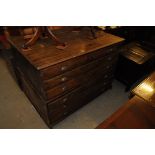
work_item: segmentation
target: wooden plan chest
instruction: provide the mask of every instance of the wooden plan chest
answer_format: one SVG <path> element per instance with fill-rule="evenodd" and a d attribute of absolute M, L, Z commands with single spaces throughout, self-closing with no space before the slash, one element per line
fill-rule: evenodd
<path fill-rule="evenodd" d="M 12 46 L 13 52 L 14 62 L 15 66 L 14 67 L 16 74 L 20 86 L 37 110 L 48 126 L 52 128 L 52 126 L 61 120 L 96 97 L 112 86 L 113 75 L 115 68 L 119 52 L 117 49 L 121 44 L 125 40 L 107 33 L 102 32 L 96 39 L 89 39 L 81 34 L 77 36 L 77 34 L 68 34 L 66 40 L 68 43 L 68 47 L 63 50 L 56 49 L 55 45 L 53 45 L 51 40 L 47 39 L 38 41 L 35 45 L 33 45 L 31 50 L 27 51 L 22 51 L 21 48 L 23 41 L 21 37 L 15 36 L 9 39 Z"/>

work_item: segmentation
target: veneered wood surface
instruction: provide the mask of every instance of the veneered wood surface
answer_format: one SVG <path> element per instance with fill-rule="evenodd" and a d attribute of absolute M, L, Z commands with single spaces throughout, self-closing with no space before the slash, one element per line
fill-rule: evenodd
<path fill-rule="evenodd" d="M 102 32 L 97 34 L 98 35 L 97 39 L 90 39 L 86 33 L 69 32 L 71 33 L 61 34 L 58 36 L 63 42 L 67 42 L 68 47 L 63 50 L 57 49 L 50 39 L 44 39 L 37 41 L 35 45 L 32 46 L 32 50 L 28 51 L 24 51 L 20 48 L 24 41 L 21 37 L 16 36 L 11 38 L 10 41 L 13 47 L 14 51 L 14 58 L 16 62 L 16 67 L 19 73 L 18 75 L 21 82 L 22 88 L 26 94 L 38 111 L 49 127 L 63 119 L 70 114 L 79 108 L 87 103 L 101 93 L 111 87 L 112 83 L 113 75 L 117 60 L 119 52 L 118 47 L 124 40 L 124 39 Z M 63 36 L 61 39 L 61 35 Z"/>
<path fill-rule="evenodd" d="M 123 41 L 124 41 L 124 39 L 107 33 L 101 32 L 100 33 L 96 39 L 90 39 L 83 33 L 75 33 L 71 32 L 70 34 L 63 35 L 63 39 L 67 42 L 68 42 L 68 47 L 63 50 L 61 50 L 57 49 L 50 39 L 43 39 L 37 42 L 36 43 L 36 44 L 32 46 L 32 50 L 28 51 L 23 51 L 21 46 L 24 42 L 25 41 L 21 38 L 23 37 L 16 36 L 12 36 L 9 40 L 12 45 L 26 58 L 29 62 L 39 70 L 62 62 L 70 59 L 76 57 L 89 53 L 98 49 L 99 49 L 112 45 L 117 44 Z"/>
<path fill-rule="evenodd" d="M 146 102 L 142 99 L 137 96 L 135 96 L 125 103 L 119 110 L 118 110 L 108 118 L 100 124 L 97 128 L 100 129 L 146 129 L 155 128 L 155 108 L 151 106 Z"/>
<path fill-rule="evenodd" d="M 82 75 L 84 78 L 85 74 L 88 74 L 88 72 L 92 72 L 91 71 L 96 69 L 99 68 L 101 69 L 100 72 L 102 71 L 103 72 L 108 69 L 109 69 L 114 66 L 115 66 L 115 65 L 117 61 L 117 56 L 113 57 L 110 55 L 109 57 L 105 57 L 105 58 L 98 59 L 95 61 L 89 63 L 85 65 L 83 65 L 74 69 L 74 70 L 69 71 L 62 74 L 49 79 L 50 80 L 43 80 L 43 86 L 45 90 L 47 90 L 59 84 L 61 84 L 65 82 L 70 80 L 75 79 Z M 108 58 L 111 58 L 109 61 Z"/>

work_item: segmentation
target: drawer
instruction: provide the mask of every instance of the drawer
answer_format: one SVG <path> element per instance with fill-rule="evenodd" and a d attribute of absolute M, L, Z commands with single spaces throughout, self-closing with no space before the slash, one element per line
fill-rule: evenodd
<path fill-rule="evenodd" d="M 112 84 L 111 80 L 107 80 L 109 81 L 104 81 L 104 82 L 97 85 L 95 85 L 91 86 L 91 90 L 89 87 L 87 90 L 83 91 L 82 90 L 79 94 L 79 96 L 77 93 L 77 97 L 76 101 L 74 98 L 75 98 L 74 94 L 71 98 L 71 96 L 67 98 L 63 99 L 63 106 L 65 110 L 63 111 L 65 111 L 64 114 L 69 114 L 69 113 L 74 111 L 87 103 L 92 100 L 96 97 L 101 94 L 106 90 L 109 88 L 111 88 L 111 82 Z M 82 91 L 83 95 L 81 95 L 81 93 Z"/>
<path fill-rule="evenodd" d="M 57 97 L 65 94 L 66 93 L 67 93 L 73 89 L 77 88 L 79 85 L 79 84 L 77 80 L 72 80 L 68 81 L 66 83 L 62 84 L 50 89 L 46 92 L 47 99 L 52 99 L 52 100 Z"/>
<path fill-rule="evenodd" d="M 112 64 L 108 66 L 107 65 L 105 70 L 103 66 L 101 66 L 95 69 L 91 70 L 91 71 L 81 75 L 78 77 L 73 78 L 73 79 L 62 84 L 48 90 L 47 89 L 46 95 L 47 93 L 47 99 L 53 99 L 55 98 L 63 95 L 78 87 L 82 86 L 92 81 L 92 82 L 97 81 L 100 79 L 102 79 L 102 80 L 111 78 L 113 75 L 113 68 Z"/>
<path fill-rule="evenodd" d="M 93 99 L 102 93 L 106 90 L 111 87 L 111 81 L 105 81 L 101 83 L 93 83 L 95 84 L 91 85 L 91 89 L 88 87 L 82 87 L 56 100 L 55 101 L 48 104 L 48 111 L 49 119 L 52 124 L 64 118 L 82 106 L 86 104 Z"/>
<path fill-rule="evenodd" d="M 71 60 L 65 61 L 63 62 L 52 66 L 47 68 L 43 69 L 40 71 L 41 77 L 43 80 L 47 80 L 55 76 L 62 74 L 67 71 L 71 71 L 70 70 L 77 67 L 88 63 L 95 60 L 96 59 L 100 58 L 113 53 L 115 52 L 117 54 L 116 46 L 112 46 L 114 47 L 109 47 L 102 49 L 96 51 L 88 54 L 85 54 L 85 55 L 70 59 Z"/>
<path fill-rule="evenodd" d="M 64 103 L 56 102 L 55 103 L 48 107 L 48 112 L 49 110 L 48 117 L 49 119 L 51 124 L 54 124 L 52 123 L 56 122 L 62 118 L 66 115 L 65 108 L 66 107 L 62 104 Z"/>
<path fill-rule="evenodd" d="M 101 58 L 87 64 L 77 68 L 71 71 L 65 73 L 61 75 L 55 77 L 49 80 L 47 80 L 43 81 L 43 87 L 45 91 L 50 89 L 55 86 L 66 82 L 67 81 L 74 79 L 74 78 L 79 76 L 82 75 L 86 74 L 86 73 L 91 71 L 99 67 L 101 68 L 101 72 L 105 69 L 109 67 L 113 64 L 114 65 L 117 59 L 117 57 L 115 53 L 106 57 Z"/>

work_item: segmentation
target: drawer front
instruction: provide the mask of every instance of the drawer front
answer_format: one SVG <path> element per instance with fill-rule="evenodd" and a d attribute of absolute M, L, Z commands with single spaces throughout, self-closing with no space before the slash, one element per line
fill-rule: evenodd
<path fill-rule="evenodd" d="M 41 70 L 41 77 L 43 80 L 47 80 L 55 76 L 62 74 L 67 71 L 70 71 L 72 69 L 85 64 L 89 63 L 90 61 L 94 61 L 95 59 L 100 58 L 109 54 L 111 54 L 115 52 L 116 53 L 117 53 L 116 46 L 112 46 L 114 47 L 109 47 L 102 49 L 96 51 L 88 54 L 77 57 L 69 60 L 52 66 L 45 69 Z"/>
<path fill-rule="evenodd" d="M 50 89 L 55 86 L 66 82 L 67 81 L 72 80 L 76 77 L 81 76 L 79 75 L 83 75 L 92 70 L 101 66 L 104 68 L 100 70 L 103 71 L 105 67 L 106 70 L 106 67 L 110 67 L 110 65 L 115 63 L 117 59 L 117 57 L 115 53 L 111 55 L 106 56 L 108 57 L 101 58 L 87 64 L 77 68 L 71 71 L 65 73 L 61 75 L 55 77 L 49 80 L 47 80 L 43 81 L 43 87 L 45 91 Z"/>
<path fill-rule="evenodd" d="M 108 79 L 112 77 L 113 75 L 113 64 L 109 64 L 111 65 L 107 65 L 105 69 L 104 66 L 101 65 L 101 66 L 93 70 L 91 70 L 91 71 L 74 78 L 74 79 L 71 80 L 66 82 L 51 89 L 46 92 L 47 96 L 47 99 L 53 99 L 55 98 L 63 95 L 78 87 L 82 86 L 88 83 L 89 82 L 98 81 L 100 79 Z"/>
<path fill-rule="evenodd" d="M 51 99 L 53 100 L 54 99 L 57 97 L 58 97 L 65 94 L 66 93 L 67 93 L 73 89 L 77 88 L 79 85 L 78 81 L 74 80 L 69 80 L 71 81 L 68 81 L 65 83 L 57 86 L 47 91 L 46 94 L 48 100 Z"/>
<path fill-rule="evenodd" d="M 48 107 L 48 111 L 49 119 L 51 124 L 55 124 L 55 123 L 69 115 L 69 114 L 73 112 L 82 106 L 86 104 L 93 99 L 102 93 L 106 90 L 111 87 L 111 81 L 105 81 L 101 83 L 96 83 L 92 85 L 91 84 L 91 88 L 87 87 L 83 87 L 73 92 L 62 97 L 51 103 L 49 103 Z"/>

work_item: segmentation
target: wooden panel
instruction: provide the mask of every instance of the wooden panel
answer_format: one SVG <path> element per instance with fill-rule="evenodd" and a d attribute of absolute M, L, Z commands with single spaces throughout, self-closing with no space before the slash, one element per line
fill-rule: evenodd
<path fill-rule="evenodd" d="M 47 80 L 53 77 L 63 73 L 67 71 L 70 71 L 72 69 L 80 66 L 91 62 L 92 61 L 105 56 L 109 54 L 109 55 L 111 54 L 115 54 L 115 55 L 117 54 L 116 47 L 112 47 L 105 49 L 101 49 L 95 52 L 89 54 L 74 58 L 64 62 L 54 65 L 43 70 L 41 70 L 41 76 L 43 80 Z"/>
<path fill-rule="evenodd" d="M 97 127 L 97 128 L 101 129 L 102 128 L 111 128 L 128 129 L 146 129 L 155 128 L 155 108 L 151 106 L 146 102 L 140 98 L 136 96 L 134 97 L 128 101 L 118 110 Z"/>
<path fill-rule="evenodd" d="M 47 80 L 43 81 L 43 86 L 45 90 L 47 90 L 59 84 L 61 84 L 65 82 L 71 80 L 76 78 L 74 77 L 77 77 L 81 75 L 85 75 L 88 72 L 95 69 L 96 68 L 100 67 L 101 71 L 101 73 L 105 69 L 109 67 L 113 64 L 114 65 L 117 60 L 118 57 L 115 52 L 114 54 L 110 55 L 106 56 L 108 57 L 103 57 L 87 64 L 85 65 L 83 65 L 75 69 L 60 75 L 50 79 L 51 80 Z"/>
<path fill-rule="evenodd" d="M 82 75 L 64 83 L 53 88 L 47 91 L 47 99 L 51 99 L 63 95 L 76 88 L 86 84 L 91 81 L 96 81 L 100 79 L 104 80 L 105 79 L 111 79 L 109 78 L 113 77 L 113 69 L 112 65 L 113 65 L 112 63 L 110 67 L 109 65 L 109 68 L 104 69 L 103 67 L 102 69 L 102 66 Z"/>
<path fill-rule="evenodd" d="M 71 113 L 85 104 L 107 89 L 111 87 L 113 75 L 117 60 L 119 51 L 117 48 L 123 41 L 124 39 L 102 32 L 100 33 L 96 39 L 88 39 L 88 35 L 82 33 L 70 33 L 66 35 L 63 34 L 63 41 L 68 43 L 67 49 L 61 50 L 57 49 L 50 39 L 41 39 L 36 42 L 36 44 L 31 47 L 32 49 L 28 51 L 24 51 L 20 48 L 24 41 L 19 37 L 12 37 L 10 41 L 13 47 L 14 51 L 15 67 L 18 72 L 17 76 L 19 76 L 18 78 L 25 93 L 38 111 L 49 127 L 63 119 Z"/>
<path fill-rule="evenodd" d="M 44 96 L 45 98 L 45 94 L 44 91 L 42 87 L 42 82 L 40 76 L 39 71 L 38 71 L 24 58 L 21 54 L 14 50 L 14 57 L 16 65 L 16 67 L 20 73 L 24 75 L 22 76 L 25 76 L 27 80 L 29 80 L 33 86 L 33 87 L 39 94 Z"/>
<path fill-rule="evenodd" d="M 100 82 L 101 80 L 96 83 L 96 81 L 90 82 L 89 83 L 89 84 L 84 87 L 81 87 L 77 89 L 72 92 L 67 94 L 60 98 L 59 98 L 56 100 L 48 103 L 48 107 L 47 108 L 45 103 L 46 103 L 36 92 L 33 88 L 31 84 L 22 76 L 21 77 L 22 83 L 22 87 L 25 93 L 39 113 L 41 117 L 42 117 L 49 127 L 51 127 L 58 122 L 66 117 L 77 109 L 86 104 L 91 100 L 103 92 L 107 89 L 111 87 L 112 78 L 110 81 L 110 79 Z M 89 88 L 91 87 L 92 89 Z M 49 120 L 50 118 L 50 122 Z"/>
<path fill-rule="evenodd" d="M 65 50 L 61 50 L 57 49 L 50 39 L 42 40 L 38 41 L 35 45 L 31 47 L 33 49 L 30 51 L 22 51 L 21 48 L 24 41 L 21 37 L 14 37 L 13 35 L 9 41 L 29 62 L 31 64 L 38 70 L 43 69 L 62 62 L 72 59 L 72 58 L 81 56 L 85 54 L 91 53 L 99 49 L 105 48 L 109 46 L 121 43 L 125 40 L 124 39 L 110 34 L 104 33 L 103 31 L 99 31 L 100 35 L 95 39 L 88 39 L 88 38 L 85 33 L 81 33 L 78 35 L 74 33 L 70 33 L 66 35 L 63 34 L 62 39 L 63 37 L 65 42 L 68 42 L 68 46 Z"/>
<path fill-rule="evenodd" d="M 22 85 L 23 91 L 24 91 L 26 95 L 29 99 L 33 105 L 39 113 L 41 117 L 42 117 L 47 124 L 49 124 L 49 121 L 47 113 L 47 107 L 43 100 L 37 95 L 35 90 L 33 88 L 31 84 L 22 76 L 21 75 Z"/>
<path fill-rule="evenodd" d="M 48 104 L 49 116 L 49 118 L 51 122 L 51 124 L 55 124 L 58 121 L 64 118 L 69 115 L 69 114 L 73 112 L 80 107 L 86 104 L 93 99 L 102 93 L 106 90 L 111 87 L 111 81 L 106 81 L 102 83 L 97 83 L 91 84 L 91 90 L 89 86 L 79 88 L 72 92 L 53 102 Z"/>

